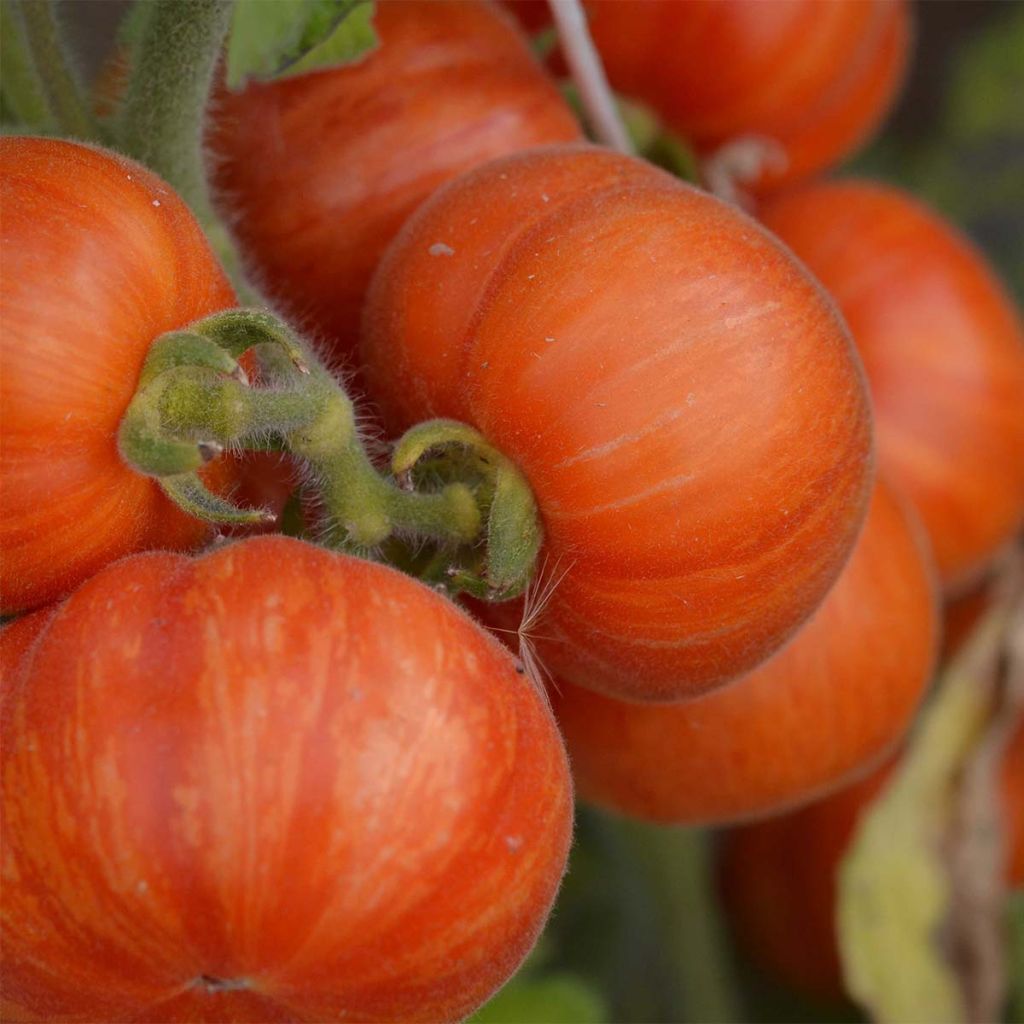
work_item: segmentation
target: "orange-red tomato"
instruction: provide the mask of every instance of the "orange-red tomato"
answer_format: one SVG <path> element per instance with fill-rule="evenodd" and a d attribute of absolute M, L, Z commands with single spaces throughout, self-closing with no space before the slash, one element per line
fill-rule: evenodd
<path fill-rule="evenodd" d="M 501 12 L 482 2 L 390 2 L 378 4 L 374 20 L 381 46 L 354 64 L 267 84 L 251 83 L 239 94 L 223 91 L 209 141 L 215 156 L 210 169 L 254 271 L 268 291 L 339 356 L 353 356 L 364 292 L 382 252 L 409 214 L 441 183 L 497 156 L 542 144 L 581 138 L 580 129 L 568 106 L 534 60 L 524 38 Z"/>
<path fill-rule="evenodd" d="M 856 180 L 806 186 L 765 205 L 761 220 L 796 252 L 834 297 L 848 323 L 867 370 L 874 401 L 881 470 L 914 502 L 930 535 L 945 587 L 968 586 L 1024 521 L 1024 323 L 981 254 L 949 225 L 909 195 L 892 187 Z"/>
<path fill-rule="evenodd" d="M 369 389 L 393 431 L 433 415 L 472 423 L 523 470 L 534 490 L 545 529 L 547 568 L 558 583 L 538 630 L 541 658 L 559 675 L 578 684 L 637 699 L 674 699 L 708 690 L 764 660 L 814 610 L 839 572 L 863 518 L 871 479 L 870 412 L 859 365 L 836 311 L 791 255 L 743 213 L 639 161 L 580 145 L 539 150 L 498 160 L 442 188 L 411 218 L 382 262 L 367 301 L 363 351 Z"/>
<path fill-rule="evenodd" d="M 52 615 L 37 614 L 1 650 L 12 659 L 4 665 L 2 977 L 8 1019 L 84 1020 L 441 1021 L 465 1017 L 516 969 L 543 924 L 563 871 L 571 832 L 571 789 L 564 749 L 545 701 L 502 648 L 445 599 L 398 572 L 281 537 L 261 537 L 226 545 L 197 559 L 159 552 L 124 559 L 91 578 Z"/>
<path fill-rule="evenodd" d="M 786 647 L 753 673 L 714 693 L 672 706 L 631 704 L 566 684 L 556 685 L 552 700 L 567 743 L 580 796 L 630 816 L 666 823 L 718 823 L 774 813 L 832 790 L 882 757 L 903 735 L 931 676 L 938 644 L 937 587 L 922 533 L 884 485 L 878 484 L 862 535 L 839 579 L 815 615 Z"/>
<path fill-rule="evenodd" d="M 891 760 L 860 782 L 822 801 L 789 815 L 734 830 L 725 835 L 719 864 L 724 900 L 736 935 L 753 960 L 793 988 L 819 1000 L 835 1002 L 842 998 L 843 986 L 834 928 L 838 868 L 864 811 L 882 787 L 896 763 Z M 1024 886 L 1024 722 L 1002 758 L 1000 789 L 1007 839 L 1006 881 L 1012 886 Z"/>
<path fill-rule="evenodd" d="M 178 511 L 152 480 L 136 473 L 121 460 L 116 447 L 117 426 L 131 399 L 144 358 L 156 337 L 235 304 L 233 292 L 190 212 L 169 186 L 139 165 L 99 149 L 53 139 L 7 137 L 0 140 L 4 267 L 0 285 L 0 416 L 3 426 L 0 472 L 0 560 L 3 566 L 1 611 L 7 615 L 60 597 L 109 561 L 151 547 L 187 548 L 207 538 L 208 526 Z"/>
<path fill-rule="evenodd" d="M 826 170 L 856 150 L 876 131 L 902 83 L 911 44 L 910 6 L 903 0 L 646 0 L 638 4 L 592 0 L 586 4 L 589 26 L 611 84 L 618 91 L 646 102 L 705 156 L 740 138 L 770 139 L 779 144 L 785 159 L 779 167 L 769 161 L 747 186 L 761 193 Z M 545 20 L 540 4 L 505 2 L 533 30 Z"/>

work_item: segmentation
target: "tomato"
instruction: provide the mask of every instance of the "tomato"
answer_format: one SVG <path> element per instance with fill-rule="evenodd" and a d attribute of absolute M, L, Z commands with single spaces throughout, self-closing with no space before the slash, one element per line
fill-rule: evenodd
<path fill-rule="evenodd" d="M 881 469 L 912 499 L 929 531 L 945 586 L 954 590 L 971 584 L 1024 521 L 1024 323 L 981 254 L 947 223 L 900 189 L 868 182 L 852 181 L 809 185 L 768 204 L 760 211 L 763 222 L 794 250 L 837 300 L 864 360 L 874 400 Z"/>
<path fill-rule="evenodd" d="M 816 1001 L 834 1002 L 842 998 L 843 982 L 835 934 L 834 918 L 837 895 L 837 871 L 863 812 L 880 790 L 894 767 L 891 759 L 862 780 L 821 801 L 792 814 L 732 830 L 724 834 L 718 867 L 723 901 L 733 932 L 746 953 L 771 975 Z"/>
<path fill-rule="evenodd" d="M 4 850 L 3 990 L 13 1015 L 34 1013 L 48 1020 L 435 1021 L 464 1018 L 516 969 L 543 924 L 563 871 L 571 832 L 571 789 L 564 749 L 544 699 L 507 653 L 447 600 L 394 570 L 280 537 L 260 537 L 222 546 L 197 559 L 162 552 L 135 556 L 110 566 L 82 586 L 52 615 L 38 615 L 39 633 L 3 671 L 8 690 L 3 748 Z"/>
<path fill-rule="evenodd" d="M 730 831 L 724 837 L 719 868 L 726 908 L 738 939 L 754 961 L 794 989 L 822 1001 L 838 1002 L 842 997 L 843 982 L 834 929 L 837 870 L 864 812 L 883 786 L 896 764 L 891 760 L 860 782 L 796 813 Z M 1001 801 L 1006 820 L 1008 858 L 1005 877 L 1010 886 L 1024 886 L 1024 723 L 1018 729 L 1002 760 L 1000 783 Z"/>
<path fill-rule="evenodd" d="M 812 612 L 840 570 L 864 516 L 871 476 L 870 410 L 857 359 L 834 308 L 789 253 L 739 211 L 639 161 L 582 145 L 516 155 L 478 169 L 441 189 L 411 218 L 380 265 L 367 300 L 363 350 L 369 391 L 393 431 L 434 415 L 470 422 L 525 472 L 540 508 L 553 596 L 537 628 L 540 657 L 557 674 L 574 683 L 637 699 L 676 699 L 712 688 L 765 659 Z"/>
<path fill-rule="evenodd" d="M 561 682 L 552 698 L 568 747 L 580 796 L 630 816 L 666 823 L 718 823 L 774 813 L 836 788 L 883 756 L 905 732 L 933 671 L 938 641 L 937 589 L 923 537 L 891 493 L 881 483 L 876 489 L 863 532 L 846 567 L 821 607 L 790 643 L 765 664 L 729 686 L 694 700 L 670 706 L 627 703 Z"/>
<path fill-rule="evenodd" d="M 747 186 L 760 193 L 814 175 L 853 153 L 876 131 L 898 92 L 908 61 L 912 33 L 909 6 L 904 0 L 715 0 L 645 0 L 640 4 L 591 1 L 586 6 L 590 31 L 614 89 L 648 104 L 675 130 L 707 157 L 729 142 L 748 138 L 769 139 L 781 145 L 785 161 L 778 168 L 769 161 Z M 534 30 L 543 17 L 537 5 L 505 1 Z"/>
<path fill-rule="evenodd" d="M 377 5 L 375 23 L 381 45 L 358 63 L 266 84 L 252 83 L 240 95 L 224 91 L 209 142 L 215 155 L 210 169 L 254 271 L 271 295 L 326 343 L 335 356 L 352 359 L 365 289 L 382 252 L 408 215 L 441 183 L 497 156 L 546 143 L 579 139 L 582 134 L 570 110 L 534 60 L 524 38 L 500 12 L 481 2 L 390 2 Z"/>
<path fill-rule="evenodd" d="M 9 614 L 58 598 L 110 561 L 128 553 L 152 547 L 188 548 L 204 541 L 209 527 L 177 510 L 153 480 L 139 475 L 120 460 L 115 435 L 151 343 L 160 335 L 235 304 L 233 292 L 190 212 L 169 186 L 138 165 L 100 149 L 54 139 L 6 137 L 0 140 L 0 175 L 2 179 L 4 272 L 0 281 L 0 320 L 2 324 L 0 395 L 3 441 L 0 457 L 0 558 L 3 564 L 2 613 Z"/>

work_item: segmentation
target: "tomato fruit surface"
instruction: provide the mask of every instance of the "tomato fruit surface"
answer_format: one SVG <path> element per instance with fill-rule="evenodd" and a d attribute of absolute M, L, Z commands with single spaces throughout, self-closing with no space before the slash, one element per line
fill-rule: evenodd
<path fill-rule="evenodd" d="M 235 304 L 235 297 L 193 216 L 169 186 L 141 166 L 100 149 L 54 139 L 7 137 L 0 139 L 4 266 L 0 287 L 0 417 L 4 426 L 0 462 L 0 557 L 3 565 L 2 612 L 7 615 L 60 597 L 109 561 L 131 552 L 154 547 L 190 548 L 209 535 L 208 526 L 176 510 L 154 481 L 135 473 L 119 456 L 115 437 L 150 345 L 160 335 Z"/>
<path fill-rule="evenodd" d="M 881 470 L 913 501 L 930 535 L 945 587 L 953 591 L 970 585 L 1024 522 L 1024 322 L 982 255 L 950 225 L 905 192 L 890 186 L 860 181 L 839 181 L 802 187 L 763 206 L 761 220 L 794 250 L 836 299 L 864 361 L 872 391 Z"/>
<path fill-rule="evenodd" d="M 537 937 L 562 876 L 571 832 L 572 796 L 564 748 L 544 698 L 502 647 L 441 596 L 394 570 L 280 537 L 259 537 L 220 547 L 196 559 L 164 552 L 132 556 L 102 570 L 55 610 L 18 622 L 4 652 L 3 814 L 4 876 L 2 964 L 5 1019 L 87 1020 L 434 1021 L 462 1019 L 512 974 Z"/>
<path fill-rule="evenodd" d="M 640 4 L 592 0 L 585 4 L 589 27 L 610 81 L 616 91 L 649 104 L 671 128 L 707 156 L 731 142 L 744 139 L 771 140 L 781 147 L 782 162 L 766 162 L 755 179 L 743 184 L 762 194 L 835 166 L 871 137 L 888 111 L 903 80 L 911 45 L 910 5 L 903 0 L 714 0 L 645 0 Z M 531 31 L 549 19 L 542 3 L 505 1 Z"/>
<path fill-rule="evenodd" d="M 572 112 L 532 56 L 525 39 L 500 11 L 483 2 L 388 2 L 377 5 L 374 22 L 381 45 L 355 64 L 269 83 L 251 83 L 240 93 L 222 92 L 209 142 L 214 154 L 210 170 L 255 273 L 269 292 L 337 356 L 351 358 L 355 348 L 364 293 L 379 257 L 404 220 L 439 184 L 497 156 L 538 145 L 582 137 Z"/>
<path fill-rule="evenodd" d="M 750 674 L 711 694 L 670 706 L 624 702 L 561 682 L 553 688 L 552 700 L 567 743 L 580 796 L 627 815 L 665 823 L 720 823 L 776 813 L 836 788 L 877 761 L 902 737 L 932 675 L 938 644 L 937 588 L 924 535 L 885 486 L 878 484 L 861 537 L 841 575 L 815 615 L 780 652 Z"/>
<path fill-rule="evenodd" d="M 393 432 L 435 415 L 473 424 L 526 474 L 537 500 L 546 536 L 547 570 L 557 582 L 538 631 L 541 660 L 566 680 L 628 698 L 669 700 L 704 692 L 765 660 L 819 604 L 848 555 L 865 512 L 872 473 L 870 413 L 861 368 L 835 309 L 787 250 L 737 210 L 637 160 L 584 146 L 542 149 L 497 160 L 443 187 L 415 213 L 383 259 L 368 295 L 362 349 L 370 395 Z"/>

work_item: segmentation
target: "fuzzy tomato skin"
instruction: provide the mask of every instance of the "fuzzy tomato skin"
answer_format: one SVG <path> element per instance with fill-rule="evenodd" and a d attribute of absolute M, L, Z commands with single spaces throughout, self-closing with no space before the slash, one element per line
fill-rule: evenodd
<path fill-rule="evenodd" d="M 254 271 L 282 306 L 316 332 L 335 355 L 352 361 L 364 294 L 380 255 L 406 218 L 439 184 L 495 157 L 542 144 L 580 139 L 582 133 L 569 107 L 534 60 L 524 38 L 501 12 L 482 2 L 389 2 L 376 6 L 375 22 L 381 46 L 355 64 L 267 84 L 253 83 L 237 94 L 224 90 L 209 142 L 215 155 L 210 170 Z"/>
<path fill-rule="evenodd" d="M 548 570 L 560 579 L 538 631 L 540 658 L 558 675 L 579 684 L 637 700 L 669 700 L 704 692 L 762 661 L 811 613 L 838 573 L 864 516 L 872 468 L 869 406 L 859 364 L 835 310 L 791 255 L 738 211 L 637 160 L 586 147 L 558 147 L 499 160 L 439 190 L 407 224 L 382 262 L 367 299 L 363 352 L 369 390 L 394 432 L 430 416 L 450 417 L 476 426 L 525 473 L 537 499 L 545 532 Z"/>
<path fill-rule="evenodd" d="M 105 564 L 128 553 L 154 547 L 189 548 L 205 540 L 210 527 L 178 511 L 154 482 L 126 466 L 117 451 L 116 434 L 151 343 L 160 335 L 235 304 L 235 296 L 191 213 L 169 186 L 139 165 L 99 149 L 55 139 L 6 137 L 0 140 L 4 270 L 0 283 L 0 363 L 0 418 L 4 424 L 0 461 L 0 559 L 3 563 L 2 612 L 8 615 L 61 597 Z"/>
<path fill-rule="evenodd" d="M 751 187 L 760 194 L 810 176 L 840 162 L 872 135 L 891 105 L 902 82 L 910 47 L 911 27 L 908 5 L 902 0 L 793 0 L 771 4 L 760 0 L 717 0 L 713 3 L 676 0 L 648 0 L 638 4 L 595 2 L 587 4 L 589 26 L 613 87 L 650 104 L 671 127 L 707 155 L 736 138 L 755 136 L 776 140 L 785 150 L 785 168 L 766 167 Z"/>
<path fill-rule="evenodd" d="M 616 700 L 560 682 L 552 696 L 581 797 L 630 816 L 665 823 L 723 823 L 775 813 L 834 789 L 884 755 L 903 736 L 931 676 L 937 652 L 939 630 L 936 583 L 922 532 L 884 485 L 878 484 L 863 532 L 847 565 L 821 607 L 790 643 L 762 666 L 727 687 L 694 700 L 670 706 L 643 705 Z"/>
<path fill-rule="evenodd" d="M 889 186 L 859 181 L 840 181 L 803 187 L 763 206 L 761 220 L 796 252 L 838 302 L 864 361 L 874 400 L 880 469 L 912 499 L 929 533 L 945 588 L 955 591 L 971 584 L 1024 521 L 1024 322 L 982 255 L 951 226 L 906 193 Z"/>
<path fill-rule="evenodd" d="M 834 923 L 837 894 L 837 872 L 864 812 L 883 787 L 898 762 L 892 759 L 856 784 L 792 814 L 726 832 L 718 866 L 725 906 L 738 939 L 755 962 L 796 990 L 821 1001 L 835 1003 L 843 999 L 843 984 Z M 1017 730 L 1002 760 L 999 785 L 1007 839 L 1006 883 L 1011 887 L 1024 886 L 1024 723 Z"/>
<path fill-rule="evenodd" d="M 572 797 L 565 752 L 548 707 L 501 646 L 440 596 L 400 573 L 282 537 L 259 537 L 221 547 L 197 559 L 166 553 L 139 555 L 110 566 L 81 587 L 51 616 L 39 615 L 40 633 L 15 663 L 3 666 L 9 685 L 3 738 L 4 850 L 3 989 L 14 1013 L 52 1020 L 261 1020 L 442 1021 L 465 1017 L 514 971 L 541 929 L 563 872 L 571 831 Z"/>

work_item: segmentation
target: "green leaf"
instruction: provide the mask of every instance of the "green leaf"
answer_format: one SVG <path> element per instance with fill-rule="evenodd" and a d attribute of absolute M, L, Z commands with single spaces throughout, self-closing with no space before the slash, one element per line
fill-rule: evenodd
<path fill-rule="evenodd" d="M 470 1019 L 470 1024 L 602 1024 L 607 1020 L 606 1011 L 599 996 L 585 982 L 568 972 L 531 980 L 514 980 Z"/>
<path fill-rule="evenodd" d="M 377 38 L 372 23 L 374 0 L 236 0 L 227 51 L 227 85 L 235 91 L 243 87 L 247 79 L 272 80 L 341 65 L 356 60 L 377 45 Z"/>

